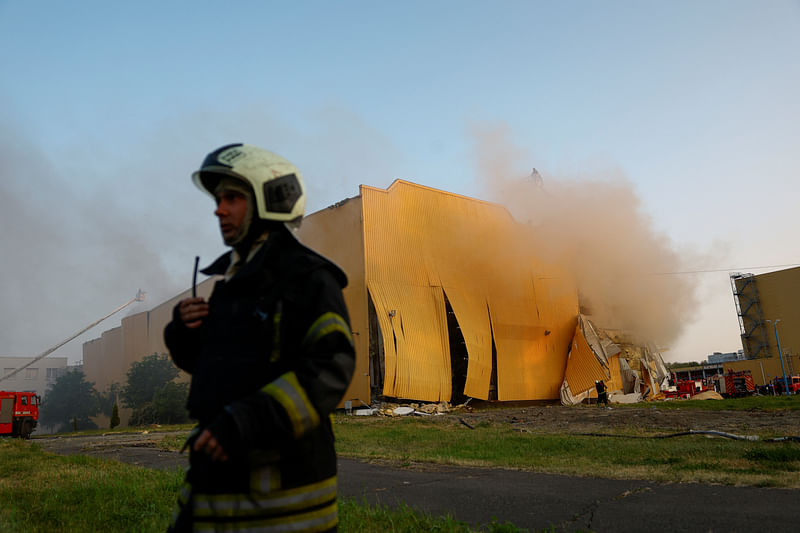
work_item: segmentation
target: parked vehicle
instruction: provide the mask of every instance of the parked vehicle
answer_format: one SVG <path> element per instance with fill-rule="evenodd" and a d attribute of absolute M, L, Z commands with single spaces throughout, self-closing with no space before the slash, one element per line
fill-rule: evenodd
<path fill-rule="evenodd" d="M 734 397 L 752 395 L 756 393 L 756 388 L 753 379 L 752 374 L 749 370 L 733 371 L 729 371 L 722 375 L 714 378 L 715 388 L 722 396 L 729 397 Z"/>
<path fill-rule="evenodd" d="M 666 398 L 677 398 L 688 399 L 695 395 L 708 390 L 704 385 L 702 380 L 682 380 L 662 391 Z"/>
<path fill-rule="evenodd" d="M 29 439 L 31 434 L 38 424 L 40 397 L 33 392 L 22 392 L 0 391 L 0 435 L 5 435 Z"/>
<path fill-rule="evenodd" d="M 788 390 L 790 394 L 796 394 L 800 393 L 800 375 L 796 375 L 794 376 L 787 376 L 786 381 L 788 384 Z M 783 377 L 775 377 L 772 384 L 776 391 L 784 392 L 785 386 Z"/>

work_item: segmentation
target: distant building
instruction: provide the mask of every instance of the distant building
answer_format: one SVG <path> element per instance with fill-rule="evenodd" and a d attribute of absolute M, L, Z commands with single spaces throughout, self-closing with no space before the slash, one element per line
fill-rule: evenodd
<path fill-rule="evenodd" d="M 708 364 L 717 364 L 725 362 L 744 360 L 746 359 L 743 349 L 736 352 L 729 352 L 727 353 L 715 352 L 707 357 Z"/>
<path fill-rule="evenodd" d="M 10 378 L 0 381 L 0 390 L 25 391 L 32 391 L 44 398 L 47 390 L 60 376 L 67 372 L 67 357 L 45 357 Z M 11 374 L 17 369 L 32 361 L 33 357 L 0 356 L 0 376 L 7 376 Z"/>
<path fill-rule="evenodd" d="M 720 363 L 713 364 L 709 363 L 696 366 L 679 368 L 672 371 L 672 378 L 673 382 L 692 380 L 704 380 L 704 381 L 717 375 L 723 374 L 726 371 Z"/>
<path fill-rule="evenodd" d="M 783 354 L 796 355 L 800 349 L 800 308 L 797 304 L 800 299 L 800 267 L 787 269 L 758 275 L 737 273 L 730 275 L 744 352 L 748 359 L 778 357 L 778 338 Z"/>
<path fill-rule="evenodd" d="M 588 317 L 580 317 L 577 287 L 561 266 L 547 263 L 531 245 L 531 228 L 514 220 L 508 210 L 499 205 L 399 180 L 386 189 L 361 186 L 358 195 L 306 216 L 297 234 L 300 240 L 336 262 L 347 274 L 349 282 L 343 293 L 348 309 L 356 355 L 355 375 L 343 399 L 369 406 L 376 398 L 459 403 L 467 397 L 495 401 L 542 400 L 580 401 L 594 390 L 595 381 L 603 378 L 609 390 L 656 394 L 668 373 L 659 352 L 646 346 L 640 346 L 622 332 L 596 332 Z M 129 366 L 149 355 L 167 353 L 162 334 L 178 301 L 192 293 L 188 289 L 147 311 L 122 318 L 121 325 L 82 345 L 85 376 L 101 393 L 113 383 L 124 384 Z M 208 297 L 217 279 L 209 278 L 196 285 L 197 296 Z M 123 426 L 126 422 L 124 408 L 120 413 Z"/>
<path fill-rule="evenodd" d="M 558 399 L 579 310 L 577 292 L 571 280 L 556 267 L 544 264 L 531 247 L 511 245 L 523 241 L 526 228 L 515 221 L 503 206 L 399 180 L 386 190 L 361 185 L 359 195 L 307 216 L 297 235 L 302 241 L 331 258 L 346 272 L 350 282 L 344 293 L 350 317 L 357 357 L 355 375 L 344 399 L 368 404 L 377 396 L 428 401 L 463 401 L 463 396 L 501 400 Z M 174 304 L 189 295 L 188 289 L 150 310 L 123 318 L 121 325 L 82 345 L 86 378 L 101 392 L 114 382 L 124 384 L 130 365 L 153 353 L 167 353 L 163 338 L 164 325 L 171 320 Z M 216 280 L 212 278 L 197 285 L 198 296 L 208 297 Z"/>
<path fill-rule="evenodd" d="M 730 276 L 736 310 L 738 316 L 743 350 L 745 357 L 744 361 L 726 362 L 725 369 L 736 370 L 750 369 L 757 385 L 762 385 L 784 372 L 788 375 L 797 375 L 800 371 L 800 308 L 797 304 L 800 299 L 800 267 L 796 267 L 757 275 L 749 273 L 735 273 Z M 781 358 L 777 351 L 780 344 Z"/>

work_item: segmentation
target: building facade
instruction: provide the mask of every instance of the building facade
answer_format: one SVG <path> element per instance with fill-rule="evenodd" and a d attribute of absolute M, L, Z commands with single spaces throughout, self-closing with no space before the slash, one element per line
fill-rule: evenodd
<path fill-rule="evenodd" d="M 450 401 L 464 396 L 499 400 L 558 399 L 578 313 L 577 289 L 556 266 L 546 264 L 525 245 L 525 228 L 516 223 L 502 206 L 398 180 L 386 190 L 361 186 L 360 195 L 307 216 L 298 233 L 300 240 L 335 261 L 348 274 L 349 284 L 343 293 L 349 309 L 357 356 L 355 375 L 344 399 L 369 405 L 375 396 L 431 401 Z M 83 345 L 84 372 L 101 392 L 113 382 L 123 383 L 130 364 L 154 353 L 166 353 L 162 330 L 171 317 L 173 305 L 189 294 L 188 290 L 148 311 L 124 318 L 118 327 Z M 207 297 L 213 288 L 213 279 L 198 285 L 198 294 Z"/>
<path fill-rule="evenodd" d="M 781 345 L 782 354 L 796 355 L 800 350 L 800 274 L 800 267 L 787 269 L 758 275 L 750 274 L 732 274 L 731 280 L 739 323 L 743 349 L 747 359 L 778 357 L 778 344 Z"/>
<path fill-rule="evenodd" d="M 735 352 L 722 353 L 720 352 L 715 352 L 707 357 L 708 364 L 717 364 L 725 362 L 735 361 L 740 360 L 745 360 L 746 358 L 743 350 L 739 350 Z"/>
<path fill-rule="evenodd" d="M 356 353 L 356 370 L 343 400 L 365 406 L 382 397 L 417 401 L 458 403 L 468 398 L 503 401 L 564 399 L 564 384 L 569 384 L 569 399 L 593 390 L 596 379 L 606 379 L 610 390 L 626 390 L 641 382 L 641 391 L 656 393 L 666 371 L 659 354 L 622 340 L 599 335 L 580 317 L 577 288 L 565 269 L 538 256 L 531 243 L 530 227 L 517 223 L 503 206 L 399 180 L 385 190 L 361 185 L 359 195 L 306 216 L 296 236 L 304 243 L 333 260 L 347 273 L 349 283 L 343 292 L 348 307 Z M 162 333 L 176 303 L 190 294 L 189 289 L 148 311 L 126 317 L 118 327 L 83 345 L 84 373 L 101 393 L 113 382 L 124 384 L 130 364 L 154 353 L 166 353 Z M 197 286 L 198 295 L 208 297 L 216 279 L 208 279 Z M 605 350 L 618 342 L 614 352 Z"/>
<path fill-rule="evenodd" d="M 731 275 L 731 282 L 740 328 L 743 350 L 746 360 L 725 363 L 725 367 L 734 370 L 750 369 L 757 384 L 762 385 L 777 377 L 800 374 L 800 290 L 800 266 L 759 275 L 738 273 Z"/>
<path fill-rule="evenodd" d="M 5 390 L 29 392 L 34 392 L 43 398 L 46 396 L 47 389 L 62 375 L 67 371 L 67 357 L 46 357 L 36 362 L 9 378 L 0 381 L 0 390 Z M 4 377 L 34 360 L 33 357 L 0 356 L 0 368 Z"/>

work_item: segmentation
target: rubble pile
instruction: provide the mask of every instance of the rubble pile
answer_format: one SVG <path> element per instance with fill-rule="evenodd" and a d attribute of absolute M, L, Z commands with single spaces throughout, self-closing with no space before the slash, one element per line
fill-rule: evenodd
<path fill-rule="evenodd" d="M 412 416 L 430 416 L 441 415 L 466 408 L 468 402 L 457 406 L 451 406 L 447 401 L 436 403 L 421 403 L 417 402 L 405 404 L 390 402 L 382 402 L 376 406 L 352 410 L 351 414 L 359 416 L 368 416 L 377 415 L 391 417 Z"/>

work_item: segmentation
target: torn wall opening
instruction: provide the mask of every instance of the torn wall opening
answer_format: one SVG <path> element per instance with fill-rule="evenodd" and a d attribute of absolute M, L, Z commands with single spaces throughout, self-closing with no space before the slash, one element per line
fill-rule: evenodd
<path fill-rule="evenodd" d="M 383 395 L 385 367 L 383 344 L 383 337 L 377 317 L 375 307 L 371 297 L 367 298 L 368 304 L 369 356 L 369 369 L 371 398 L 377 398 Z"/>
<path fill-rule="evenodd" d="M 447 325 L 451 363 L 452 389 L 450 402 L 454 404 L 463 403 L 467 398 L 464 393 L 464 388 L 466 383 L 469 363 L 469 355 L 463 335 L 454 311 L 445 292 L 445 303 L 447 315 Z"/>
<path fill-rule="evenodd" d="M 545 264 L 526 243 L 531 242 L 524 232 L 531 231 L 514 221 L 505 207 L 397 180 L 386 190 L 362 186 L 365 280 L 382 334 L 385 369 L 383 396 L 432 402 L 447 401 L 461 393 L 459 379 L 454 380 L 453 363 L 460 356 L 451 352 L 448 304 L 463 338 L 467 364 L 463 395 L 488 400 L 494 382 L 497 401 L 557 399 L 578 311 L 577 291 L 570 277 L 554 265 Z"/>

